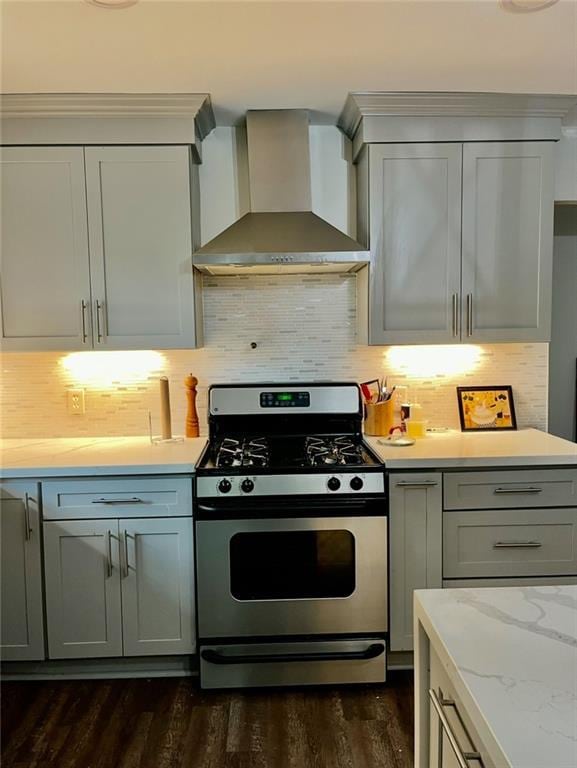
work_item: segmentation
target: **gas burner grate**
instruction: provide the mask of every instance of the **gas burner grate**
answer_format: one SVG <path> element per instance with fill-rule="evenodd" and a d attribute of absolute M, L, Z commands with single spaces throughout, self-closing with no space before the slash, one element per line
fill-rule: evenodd
<path fill-rule="evenodd" d="M 225 437 L 220 444 L 216 454 L 216 467 L 240 467 L 244 466 L 265 467 L 269 465 L 269 452 L 268 441 L 263 437 L 242 440 Z"/>
<path fill-rule="evenodd" d="M 357 444 L 348 436 L 342 436 L 334 438 L 310 436 L 305 439 L 305 450 L 307 463 L 312 466 L 332 466 L 337 465 L 346 466 L 363 464 L 365 460 L 361 446 Z"/>

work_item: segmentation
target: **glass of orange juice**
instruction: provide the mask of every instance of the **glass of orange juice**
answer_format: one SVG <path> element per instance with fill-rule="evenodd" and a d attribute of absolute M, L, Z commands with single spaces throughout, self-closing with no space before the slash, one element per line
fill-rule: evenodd
<path fill-rule="evenodd" d="M 415 439 L 424 438 L 426 435 L 427 420 L 408 418 L 405 422 L 407 433 L 408 436 Z"/>

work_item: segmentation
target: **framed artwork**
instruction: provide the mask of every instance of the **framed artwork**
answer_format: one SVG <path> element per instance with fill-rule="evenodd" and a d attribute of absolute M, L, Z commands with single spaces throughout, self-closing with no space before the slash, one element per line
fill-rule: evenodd
<path fill-rule="evenodd" d="M 457 392 L 461 430 L 465 432 L 471 431 L 516 430 L 517 428 L 512 388 L 511 386 L 480 386 L 476 387 L 457 387 Z"/>

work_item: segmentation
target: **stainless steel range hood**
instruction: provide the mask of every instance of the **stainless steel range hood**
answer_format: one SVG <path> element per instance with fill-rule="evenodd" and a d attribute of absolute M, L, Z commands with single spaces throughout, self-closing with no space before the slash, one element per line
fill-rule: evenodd
<path fill-rule="evenodd" d="M 208 274 L 334 272 L 356 271 L 369 262 L 369 253 L 357 242 L 312 212 L 308 113 L 303 110 L 276 110 L 272 111 L 249 111 L 247 117 L 248 163 L 251 211 L 202 247 L 193 256 L 193 263 L 196 268 Z"/>

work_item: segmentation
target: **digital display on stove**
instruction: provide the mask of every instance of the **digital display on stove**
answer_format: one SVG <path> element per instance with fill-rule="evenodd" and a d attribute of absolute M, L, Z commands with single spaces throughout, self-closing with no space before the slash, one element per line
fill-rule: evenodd
<path fill-rule="evenodd" d="M 296 407 L 310 407 L 310 392 L 300 391 L 302 392 L 262 392 L 260 395 L 260 407 L 265 408 Z"/>

